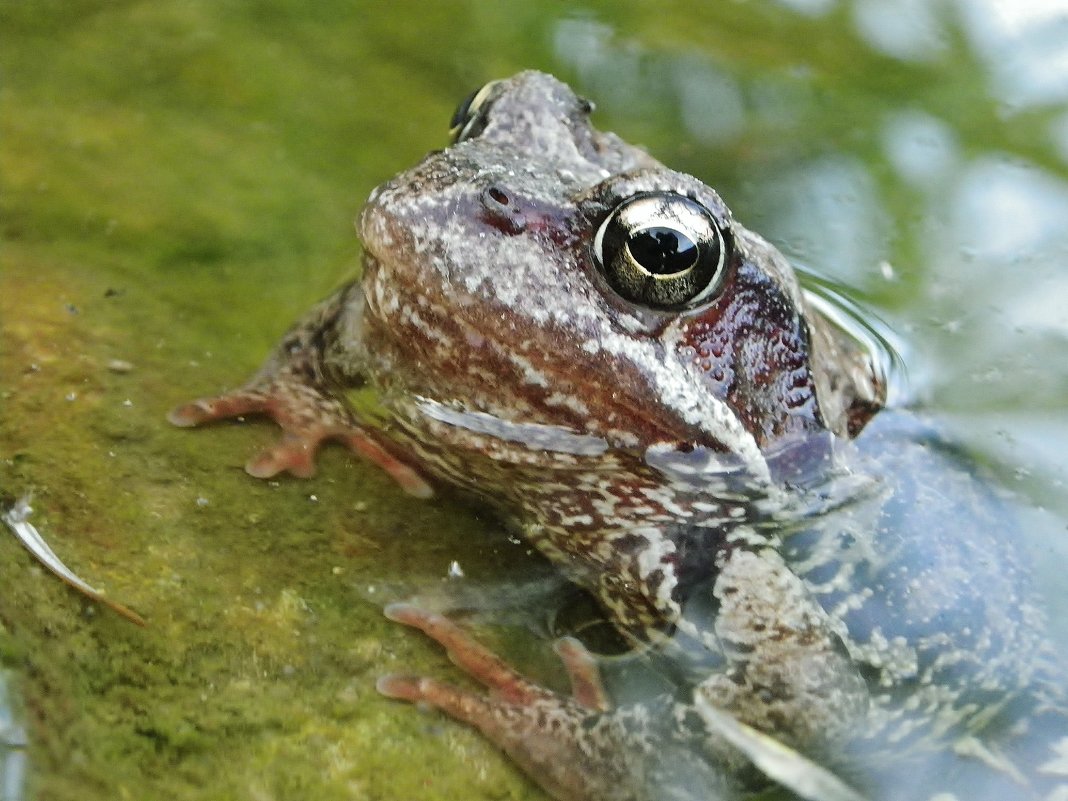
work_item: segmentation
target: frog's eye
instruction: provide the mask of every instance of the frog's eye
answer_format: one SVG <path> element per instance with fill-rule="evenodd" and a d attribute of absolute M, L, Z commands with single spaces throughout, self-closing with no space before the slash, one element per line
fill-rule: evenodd
<path fill-rule="evenodd" d="M 593 244 L 593 252 L 599 268 L 614 291 L 629 301 L 660 309 L 674 309 L 692 306 L 710 298 L 720 285 L 726 259 L 724 236 L 708 211 L 695 201 L 674 193 L 662 192 L 635 196 L 626 200 L 613 209 L 597 231 Z"/>
<path fill-rule="evenodd" d="M 453 144 L 475 137 L 484 129 L 486 122 L 486 114 L 489 108 L 488 100 L 494 88 L 500 81 L 491 81 L 465 98 L 456 109 L 450 123 L 450 136 Z"/>

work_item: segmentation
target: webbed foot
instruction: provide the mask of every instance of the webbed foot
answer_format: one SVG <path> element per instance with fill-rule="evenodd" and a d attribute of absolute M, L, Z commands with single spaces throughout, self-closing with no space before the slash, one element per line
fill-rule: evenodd
<path fill-rule="evenodd" d="M 377 441 L 374 433 L 364 429 L 344 403 L 310 378 L 306 363 L 279 364 L 273 359 L 251 382 L 238 389 L 218 396 L 199 399 L 177 407 L 168 414 L 169 422 L 180 427 L 191 427 L 250 414 L 263 414 L 275 421 L 284 430 L 280 442 L 251 458 L 244 467 L 254 477 L 269 478 L 285 471 L 299 477 L 311 477 L 315 471 L 315 455 L 322 443 L 329 440 L 339 441 L 356 453 L 380 467 L 408 493 L 423 498 L 432 496 L 433 490 L 417 471 L 399 459 Z"/>
<path fill-rule="evenodd" d="M 488 688 L 488 694 L 469 691 L 429 678 L 396 674 L 380 678 L 376 688 L 387 697 L 434 706 L 452 717 L 473 726 L 510 755 L 533 779 L 556 798 L 574 801 L 581 799 L 638 799 L 641 782 L 635 780 L 636 763 L 628 758 L 628 747 L 618 722 L 607 711 L 610 705 L 592 655 L 574 638 L 562 638 L 554 645 L 570 677 L 572 692 L 570 697 L 550 691 L 524 677 L 442 615 L 427 612 L 408 604 L 391 604 L 384 612 L 390 619 L 421 630 L 445 648 L 451 661 Z"/>

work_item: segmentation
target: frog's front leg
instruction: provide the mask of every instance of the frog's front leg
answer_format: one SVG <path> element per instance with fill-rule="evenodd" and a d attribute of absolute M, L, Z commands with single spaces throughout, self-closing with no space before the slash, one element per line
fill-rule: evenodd
<path fill-rule="evenodd" d="M 820 605 L 774 547 L 752 545 L 752 534 L 742 529 L 731 536 L 716 560 L 717 575 L 711 590 L 718 609 L 713 630 L 726 664 L 702 681 L 695 691 L 715 708 L 729 712 L 740 721 L 756 729 L 773 734 L 786 743 L 807 753 L 822 753 L 852 735 L 868 710 L 869 696 L 867 685 L 844 647 L 841 628 Z"/>
<path fill-rule="evenodd" d="M 777 540 L 743 524 L 715 535 L 720 545 L 710 546 L 709 577 L 701 589 L 690 589 L 687 597 L 665 590 L 664 577 L 673 575 L 671 562 L 640 559 L 599 565 L 583 554 L 548 554 L 579 583 L 595 593 L 619 631 L 634 642 L 651 641 L 658 647 L 670 648 L 670 638 L 686 637 L 709 649 L 709 676 L 695 688 L 707 702 L 757 730 L 773 733 L 785 742 L 806 752 L 819 751 L 848 737 L 868 710 L 868 688 L 841 639 L 847 634 L 844 624 L 827 613 L 780 554 Z M 710 621 L 705 611 L 688 615 L 686 609 L 714 610 Z M 576 571 L 575 562 L 585 565 Z"/>
<path fill-rule="evenodd" d="M 428 497 L 433 493 L 430 485 L 411 467 L 395 456 L 374 433 L 361 425 L 338 391 L 341 379 L 330 372 L 327 363 L 327 350 L 362 309 L 362 292 L 357 284 L 349 284 L 320 304 L 290 330 L 274 353 L 252 379 L 242 387 L 218 396 L 199 399 L 175 408 L 167 417 L 175 426 L 188 427 L 249 414 L 266 414 L 284 430 L 281 441 L 249 460 L 244 469 L 257 478 L 268 478 L 285 471 L 300 477 L 313 476 L 315 454 L 324 441 L 337 440 L 381 468 L 408 492 L 419 497 Z"/>

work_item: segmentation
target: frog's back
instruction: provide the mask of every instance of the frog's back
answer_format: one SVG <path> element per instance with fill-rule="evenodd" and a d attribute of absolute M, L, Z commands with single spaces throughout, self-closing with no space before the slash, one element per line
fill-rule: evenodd
<path fill-rule="evenodd" d="M 895 769 L 895 783 L 906 777 L 911 790 L 891 797 L 920 798 L 949 773 L 959 773 L 953 787 L 967 786 L 969 770 L 980 783 L 1031 775 L 1055 756 L 1057 744 L 1068 741 L 1063 675 L 1048 645 L 1042 613 L 1035 600 L 1023 536 L 1011 496 L 1001 492 L 935 430 L 906 413 L 883 412 L 856 442 L 855 469 L 846 480 L 855 486 L 857 476 L 874 476 L 856 497 L 786 540 L 783 553 L 824 607 L 840 624 L 841 639 L 870 686 L 868 729 L 858 739 L 858 750 L 914 755 Z M 989 788 L 973 797 L 992 798 Z"/>

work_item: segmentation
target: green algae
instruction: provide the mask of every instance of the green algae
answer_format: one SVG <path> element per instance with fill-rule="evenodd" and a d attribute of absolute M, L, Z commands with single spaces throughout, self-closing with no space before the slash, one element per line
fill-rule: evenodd
<path fill-rule="evenodd" d="M 1049 145 L 1007 123 L 960 48 L 934 63 L 902 64 L 863 46 L 838 17 L 817 22 L 767 3 L 646 5 L 640 4 L 479 3 L 395 4 L 390 11 L 344 3 L 67 2 L 0 3 L 0 494 L 34 493 L 35 523 L 70 568 L 147 618 L 142 630 L 80 597 L 38 567 L 13 539 L 0 535 L 0 665 L 12 671 L 30 727 L 33 774 L 29 795 L 38 799 L 523 799 L 543 796 L 493 748 L 467 729 L 377 696 L 373 681 L 385 672 L 413 669 L 461 681 L 433 645 L 383 619 L 380 600 L 441 583 L 455 558 L 472 581 L 499 582 L 541 567 L 476 511 L 448 498 L 414 504 L 378 472 L 336 447 L 325 450 L 316 479 L 261 482 L 244 475 L 241 464 L 277 434 L 266 422 L 181 432 L 163 421 L 172 405 L 234 385 L 253 372 L 290 321 L 360 268 L 351 220 L 371 187 L 443 143 L 451 107 L 467 88 L 529 66 L 582 79 L 581 64 L 552 49 L 560 24 L 617 26 L 621 62 L 664 74 L 710 57 L 740 81 L 748 76 L 786 101 L 789 111 L 714 149 L 693 148 L 677 131 L 677 113 L 655 114 L 657 98 L 603 104 L 629 138 L 653 144 L 667 160 L 714 180 L 753 213 L 771 193 L 750 192 L 751 181 L 773 183 L 783 166 L 849 143 L 893 107 L 945 111 L 971 151 L 1009 150 L 1064 176 Z M 854 278 L 889 309 L 910 307 L 928 277 L 917 262 L 892 286 L 872 280 L 876 259 Z M 908 208 L 915 196 L 883 174 L 904 254 L 918 262 L 920 230 Z M 501 636 L 494 642 L 550 683 L 560 675 L 529 638 Z M 883 175 L 874 134 L 856 148 Z M 1038 111 L 1027 119 L 1045 126 L 1057 112 Z M 811 81 L 796 77 L 799 62 L 811 69 Z M 844 112 L 827 114 L 829 95 Z"/>
<path fill-rule="evenodd" d="M 395 489 L 340 451 L 325 453 L 320 477 L 306 482 L 256 482 L 239 470 L 241 456 L 270 440 L 268 426 L 230 426 L 192 434 L 166 428 L 162 417 L 174 398 L 172 355 L 152 337 L 139 344 L 120 331 L 147 330 L 137 320 L 148 287 L 127 276 L 122 294 L 107 298 L 108 280 L 79 274 L 78 264 L 39 257 L 33 248 L 7 245 L 4 285 L 5 384 L 3 487 L 34 492 L 35 523 L 72 569 L 144 615 L 149 624 L 142 630 L 75 594 L 35 565 L 11 537 L 0 538 L 3 664 L 16 669 L 31 725 L 34 797 L 321 798 L 443 796 L 530 797 L 532 789 L 475 736 L 459 729 L 425 737 L 426 716 L 405 716 L 373 690 L 375 678 L 385 671 L 434 663 L 432 650 L 385 621 L 377 606 L 365 600 L 366 587 L 395 572 L 379 564 L 405 565 L 405 582 L 438 582 L 454 553 L 467 553 L 471 515 L 442 501 L 402 514 Z M 134 365 L 128 374 L 108 371 L 107 361 L 122 357 Z M 192 385 L 211 380 L 212 366 L 190 370 Z M 428 549 L 414 548 L 416 531 L 433 533 Z M 401 769 L 414 758 L 427 769 L 425 776 Z"/>
<path fill-rule="evenodd" d="M 351 220 L 370 187 L 429 147 L 381 130 L 380 86 L 409 108 L 407 124 L 432 129 L 447 116 L 452 97 L 402 97 L 401 68 L 338 37 L 328 53 L 321 48 L 326 20 L 306 20 L 317 43 L 301 42 L 300 12 L 275 6 L 295 23 L 208 3 L 3 6 L 2 268 L 0 272 L 0 490 L 9 495 L 33 491 L 34 523 L 70 568 L 147 618 L 142 630 L 82 598 L 41 570 L 10 536 L 0 537 L 0 656 L 22 694 L 31 734 L 32 798 L 533 798 L 540 793 L 479 737 L 376 695 L 373 681 L 392 669 L 444 670 L 435 648 L 384 620 L 366 588 L 390 579 L 411 587 L 439 582 L 457 555 L 477 575 L 472 536 L 485 536 L 484 574 L 497 563 L 488 528 L 448 501 L 408 504 L 385 478 L 340 450 L 327 449 L 312 481 L 257 482 L 239 467 L 276 435 L 269 425 L 227 426 L 193 433 L 168 427 L 165 412 L 178 402 L 236 384 L 252 371 L 293 317 L 359 267 Z M 129 372 L 108 369 L 115 359 L 133 365 Z"/>

